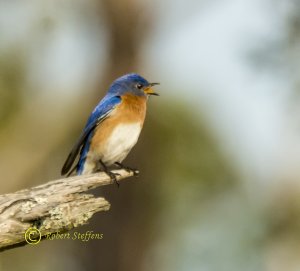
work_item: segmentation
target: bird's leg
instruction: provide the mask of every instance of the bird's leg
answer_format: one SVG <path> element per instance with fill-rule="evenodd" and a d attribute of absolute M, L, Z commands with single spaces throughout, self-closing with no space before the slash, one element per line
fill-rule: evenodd
<path fill-rule="evenodd" d="M 114 164 L 118 166 L 122 169 L 124 169 L 129 172 L 133 172 L 134 176 L 138 176 L 139 172 L 139 170 L 137 169 L 131 168 L 127 166 L 126 166 L 119 162 L 115 162 Z"/>
<path fill-rule="evenodd" d="M 116 176 L 120 176 L 120 174 L 111 172 L 107 167 L 102 161 L 103 160 L 99 160 L 99 164 L 100 163 L 102 167 L 104 172 L 110 177 L 112 181 L 116 183 L 119 188 L 119 184 L 120 186 L 119 182 L 117 180 Z"/>

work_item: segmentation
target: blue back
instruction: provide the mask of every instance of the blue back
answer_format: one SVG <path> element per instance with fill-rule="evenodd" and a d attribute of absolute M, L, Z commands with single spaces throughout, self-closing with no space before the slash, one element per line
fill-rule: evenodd
<path fill-rule="evenodd" d="M 114 108 L 117 105 L 121 102 L 121 98 L 118 96 L 114 96 L 109 93 L 108 93 L 95 108 L 90 116 L 84 129 L 84 133 L 90 132 L 89 133 L 89 134 L 82 148 L 77 168 L 77 172 L 81 175 L 86 158 L 86 156 L 88 152 L 90 147 L 90 143 L 95 131 L 93 128 L 106 118 L 106 117 Z M 88 131 L 92 130 L 91 132 Z"/>
<path fill-rule="evenodd" d="M 113 82 L 104 98 L 100 102 L 95 108 L 91 114 L 79 139 L 73 148 L 68 157 L 61 171 L 61 174 L 64 175 L 68 173 L 68 171 L 70 175 L 76 167 L 78 174 L 81 174 L 88 153 L 90 148 L 90 143 L 95 131 L 95 129 L 99 123 L 101 123 L 104 119 L 108 117 L 112 110 L 122 101 L 121 97 L 126 93 L 130 93 L 138 96 L 147 95 L 137 86 L 148 86 L 149 82 L 138 74 L 132 73 L 123 76 L 119 78 Z M 80 155 L 79 160 L 76 166 L 70 171 L 71 168 L 79 152 L 80 150 Z"/>

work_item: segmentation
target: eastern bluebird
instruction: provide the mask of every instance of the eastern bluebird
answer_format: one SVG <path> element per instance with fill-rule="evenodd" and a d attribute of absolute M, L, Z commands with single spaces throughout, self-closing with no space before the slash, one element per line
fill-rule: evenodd
<path fill-rule="evenodd" d="M 68 173 L 68 177 L 76 169 L 78 175 L 93 173 L 101 169 L 109 175 L 112 180 L 116 181 L 116 175 L 107 169 L 109 166 L 114 164 L 124 169 L 131 170 L 129 167 L 126 167 L 121 164 L 137 141 L 144 123 L 146 108 L 146 101 L 150 95 L 159 95 L 153 91 L 152 86 L 159 84 L 157 83 L 150 83 L 140 75 L 132 73 L 122 76 L 113 82 L 105 96 L 95 108 L 91 114 L 81 135 L 69 155 L 61 171 L 62 176 Z M 79 152 L 79 159 L 74 168 L 70 170 Z"/>

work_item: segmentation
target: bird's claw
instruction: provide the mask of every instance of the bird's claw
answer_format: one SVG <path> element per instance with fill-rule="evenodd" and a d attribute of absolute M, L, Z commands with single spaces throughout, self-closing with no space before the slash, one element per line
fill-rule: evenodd
<path fill-rule="evenodd" d="M 122 164 L 118 162 L 114 163 L 121 168 L 127 171 L 128 172 L 133 172 L 133 175 L 137 177 L 139 174 L 139 170 L 137 169 L 132 168 L 127 166 L 125 166 Z"/>
<path fill-rule="evenodd" d="M 119 187 L 120 185 L 117 179 L 117 176 L 120 176 L 120 174 L 111 172 L 112 171 L 106 171 L 105 173 L 109 176 L 112 182 L 117 183 L 115 184 Z"/>
<path fill-rule="evenodd" d="M 131 172 L 133 172 L 133 175 L 137 177 L 139 174 L 139 170 L 137 169 L 132 168 L 128 167 L 123 167 L 123 169 L 130 173 Z"/>

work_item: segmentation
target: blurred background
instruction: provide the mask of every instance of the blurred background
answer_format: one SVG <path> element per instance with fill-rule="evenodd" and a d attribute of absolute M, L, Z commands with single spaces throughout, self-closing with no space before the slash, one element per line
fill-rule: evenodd
<path fill-rule="evenodd" d="M 1 194 L 40 184 L 59 177 L 60 169 L 92 110 L 107 90 L 112 80 L 126 73 L 137 72 L 149 80 L 162 83 L 156 89 L 162 96 L 149 99 L 146 122 L 138 143 L 124 163 L 141 170 L 140 178 L 126 181 L 117 190 L 116 185 L 97 189 L 93 193 L 103 196 L 112 203 L 111 211 L 94 216 L 89 224 L 76 230 L 82 232 L 89 230 L 104 234 L 103 240 L 92 240 L 88 242 L 65 240 L 44 241 L 37 246 L 28 246 L 0 253 L 0 270 L 109 270 L 220 271 L 261 270 L 265 271 L 300 270 L 300 109 L 300 2 L 295 0 L 210 1 L 206 0 L 141 1 L 77 0 L 0 0 L 0 150 Z"/>

